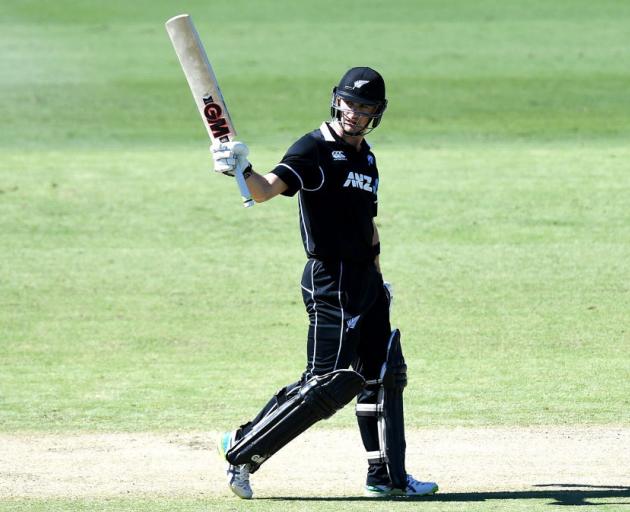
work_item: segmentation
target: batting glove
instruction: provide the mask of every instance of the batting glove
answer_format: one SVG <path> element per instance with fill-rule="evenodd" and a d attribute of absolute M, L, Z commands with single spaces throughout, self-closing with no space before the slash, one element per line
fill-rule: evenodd
<path fill-rule="evenodd" d="M 387 298 L 390 309 L 394 299 L 394 292 L 392 284 L 386 281 L 384 281 L 383 286 L 384 286 L 385 294 Z"/>
<path fill-rule="evenodd" d="M 241 142 L 235 141 L 223 143 L 215 140 L 210 147 L 211 152 L 214 164 L 214 171 L 220 173 L 233 177 L 237 169 L 243 170 L 250 166 L 247 156 L 249 152 L 247 145 Z"/>

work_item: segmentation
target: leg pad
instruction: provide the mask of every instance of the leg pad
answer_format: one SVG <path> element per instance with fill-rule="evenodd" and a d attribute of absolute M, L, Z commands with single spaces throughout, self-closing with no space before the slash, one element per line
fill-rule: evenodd
<path fill-rule="evenodd" d="M 388 472 L 392 485 L 396 488 L 405 489 L 407 484 L 407 476 L 405 466 L 406 443 L 404 429 L 403 390 L 407 383 L 407 367 L 405 363 L 400 342 L 400 333 L 397 329 L 392 332 L 389 341 L 386 361 L 382 366 L 380 378 L 374 381 L 368 381 L 368 385 L 379 385 L 376 404 L 365 403 L 357 404 L 356 409 L 357 416 L 376 416 L 378 423 L 378 434 L 380 450 L 368 452 L 368 463 L 373 464 L 386 463 Z"/>
<path fill-rule="evenodd" d="M 235 443 L 225 456 L 232 465 L 250 464 L 251 472 L 255 471 L 263 462 L 319 420 L 327 419 L 353 399 L 366 384 L 362 376 L 351 370 L 339 370 L 320 376 L 316 376 L 310 379 L 294 393 L 292 397 L 257 423 L 249 433 Z"/>

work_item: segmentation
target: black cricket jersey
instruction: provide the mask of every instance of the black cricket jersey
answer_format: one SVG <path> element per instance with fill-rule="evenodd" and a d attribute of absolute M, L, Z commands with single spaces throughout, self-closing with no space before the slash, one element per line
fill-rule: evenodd
<path fill-rule="evenodd" d="M 374 260 L 372 244 L 374 230 L 373 219 L 377 213 L 378 172 L 375 158 L 368 143 L 363 140 L 359 151 L 342 140 L 325 121 L 320 128 L 305 135 L 293 144 L 272 172 L 284 181 L 288 187 L 283 195 L 292 196 L 298 193 L 301 235 L 308 258 L 345 260 L 365 262 Z"/>

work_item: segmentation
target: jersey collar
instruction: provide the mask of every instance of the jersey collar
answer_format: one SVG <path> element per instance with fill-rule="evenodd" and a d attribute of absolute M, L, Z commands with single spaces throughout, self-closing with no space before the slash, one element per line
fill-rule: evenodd
<path fill-rule="evenodd" d="M 333 134 L 333 131 L 327 122 L 322 122 L 320 129 L 325 141 L 330 142 L 335 142 L 339 141 L 335 137 L 336 134 Z"/>
<path fill-rule="evenodd" d="M 329 123 L 324 121 L 320 127 L 320 131 L 323 136 L 325 141 L 330 142 L 335 142 L 343 144 L 347 144 L 342 138 L 338 136 L 330 126 Z M 370 149 L 370 145 L 364 137 L 361 145 L 363 149 Z"/>

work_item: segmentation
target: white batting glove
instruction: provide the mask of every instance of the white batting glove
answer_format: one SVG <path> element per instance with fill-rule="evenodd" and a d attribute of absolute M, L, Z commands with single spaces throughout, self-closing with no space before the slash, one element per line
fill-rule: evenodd
<path fill-rule="evenodd" d="M 394 299 L 394 291 L 393 286 L 390 282 L 384 281 L 383 285 L 384 285 L 385 292 L 391 311 L 391 307 Z"/>
<path fill-rule="evenodd" d="M 249 149 L 245 143 L 234 141 L 224 143 L 215 140 L 210 147 L 210 149 L 214 163 L 214 171 L 220 173 L 233 177 L 236 169 L 245 170 L 250 164 L 246 157 L 249 153 Z"/>

